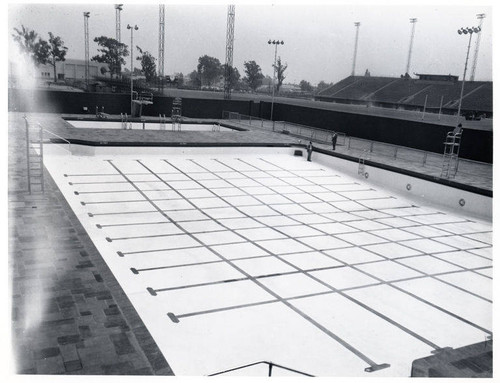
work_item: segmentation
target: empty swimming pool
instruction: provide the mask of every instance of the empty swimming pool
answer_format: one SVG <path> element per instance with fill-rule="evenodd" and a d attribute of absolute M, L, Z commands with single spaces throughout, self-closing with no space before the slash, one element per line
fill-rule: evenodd
<path fill-rule="evenodd" d="M 163 123 L 147 122 L 129 122 L 123 123 L 120 121 L 115 121 L 95 120 L 91 121 L 85 120 L 65 120 L 75 128 L 89 129 L 87 128 L 102 129 L 121 129 L 144 130 L 165 130 L 167 131 L 172 130 L 172 123 L 168 122 Z M 181 131 L 214 131 L 233 132 L 239 130 L 221 126 L 217 123 L 207 124 L 181 123 Z M 178 130 L 177 126 L 174 130 Z"/>
<path fill-rule="evenodd" d="M 409 376 L 411 361 L 447 347 L 454 348 L 481 341 L 492 334 L 492 227 L 487 220 L 473 219 L 414 201 L 327 166 L 294 156 L 291 148 L 206 149 L 152 148 L 95 149 L 95 156 L 70 155 L 55 145 L 46 145 L 44 163 L 177 375 L 206 375 L 262 360 L 266 360 L 317 376 Z"/>

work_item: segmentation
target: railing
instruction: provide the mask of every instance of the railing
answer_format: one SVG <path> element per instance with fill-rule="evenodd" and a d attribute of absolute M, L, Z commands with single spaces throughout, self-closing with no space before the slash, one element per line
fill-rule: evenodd
<path fill-rule="evenodd" d="M 282 121 L 273 121 L 251 116 L 241 114 L 233 112 L 223 111 L 223 119 L 232 120 L 236 120 L 238 123 L 280 133 L 294 135 L 309 140 L 327 144 L 331 144 L 331 141 L 333 133 L 337 133 L 337 145 L 341 146 L 345 144 L 346 134 L 342 132 L 336 132 L 329 130 L 319 128 L 315 128 L 299 124 Z"/>
<path fill-rule="evenodd" d="M 329 144 L 331 143 L 332 135 L 333 133 L 337 133 L 337 145 L 341 146 L 345 144 L 346 134 L 342 132 L 336 132 L 329 130 L 319 128 L 315 128 L 299 124 L 282 121 L 276 121 L 274 131 L 281 131 L 282 133 L 294 135 L 302 137 L 309 139 L 313 141 Z"/>
<path fill-rule="evenodd" d="M 72 153 L 71 150 L 71 142 L 64 138 L 44 128 L 39 124 L 38 125 L 42 130 L 44 132 L 48 133 L 61 140 L 68 144 L 68 149 L 67 149 L 63 147 L 63 149 L 69 151 L 67 152 Z"/>
<path fill-rule="evenodd" d="M 153 94 L 149 92 L 141 92 L 133 91 L 132 94 L 132 100 L 137 101 L 141 101 L 152 102 L 153 100 Z"/>
<path fill-rule="evenodd" d="M 336 132 L 338 135 L 337 146 L 343 146 L 350 151 L 354 151 L 354 155 L 358 157 L 360 153 L 366 152 L 387 158 L 402 160 L 423 166 L 430 165 L 441 168 L 442 155 L 417 149 L 348 136 L 344 133 L 340 132 Z M 302 125 L 283 121 L 272 121 L 245 115 L 233 112 L 223 111 L 223 119 L 231 120 L 235 123 L 246 125 L 262 129 L 289 134 L 309 140 L 329 145 L 331 144 L 331 138 L 333 131 L 326 130 Z"/>
<path fill-rule="evenodd" d="M 408 161 L 423 166 L 427 165 L 430 159 L 433 157 L 437 160 L 442 157 L 438 154 L 412 148 L 405 147 L 387 143 L 383 143 L 354 137 L 346 137 L 346 148 L 349 150 L 365 152 L 366 151 L 370 153 L 390 158 Z"/>
<path fill-rule="evenodd" d="M 268 377 L 272 376 L 273 368 L 275 367 L 298 375 L 310 377 L 314 377 L 314 376 L 294 369 L 282 366 L 272 362 L 264 361 L 252 363 L 245 365 L 226 370 L 208 375 L 209 376 L 214 376 L 221 375 L 240 370 L 263 364 L 268 366 L 267 373 Z"/>
<path fill-rule="evenodd" d="M 435 172 L 438 177 L 441 173 L 443 156 L 441 153 L 428 152 L 423 150 L 369 140 L 345 135 L 345 133 L 337 132 L 338 136 L 337 144 L 339 151 L 347 151 L 355 157 L 359 158 L 362 153 L 366 151 L 374 161 L 378 156 L 380 161 L 388 163 L 396 159 L 402 163 L 407 163 L 410 168 L 417 166 L 425 167 Z M 231 120 L 232 123 L 264 130 L 271 131 L 279 132 L 283 133 L 284 128 L 288 131 L 284 134 L 288 134 L 325 145 L 331 145 L 331 136 L 333 132 L 297 124 L 281 121 L 277 122 L 240 114 L 235 112 L 224 111 L 222 117 L 226 120 Z M 483 180 L 492 178 L 491 165 L 480 162 L 457 157 L 457 169 L 460 168 L 460 174 L 464 176 L 476 178 Z M 482 167 L 478 175 L 478 164 Z"/>

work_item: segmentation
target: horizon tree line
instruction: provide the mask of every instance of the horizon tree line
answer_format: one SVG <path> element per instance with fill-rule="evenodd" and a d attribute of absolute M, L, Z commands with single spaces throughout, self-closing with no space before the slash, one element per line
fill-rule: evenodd
<path fill-rule="evenodd" d="M 14 28 L 13 38 L 24 55 L 37 66 L 41 64 L 53 66 L 54 83 L 58 80 L 56 64 L 65 61 L 68 49 L 61 37 L 56 36 L 50 31 L 48 41 L 39 36 L 36 32 L 21 25 L 20 29 Z M 98 46 L 98 54 L 92 57 L 91 61 L 107 64 L 107 68 L 102 68 L 100 73 L 104 75 L 109 72 L 110 77 L 121 77 L 126 63 L 125 58 L 130 55 L 128 45 L 106 36 L 100 36 L 93 39 Z M 222 80 L 226 69 L 226 64 L 221 64 L 219 59 L 207 55 L 199 56 L 197 67 L 187 77 L 190 85 L 199 89 L 211 88 Z M 255 92 L 263 84 L 263 80 L 273 80 L 268 76 L 264 76 L 260 65 L 254 60 L 250 60 L 243 63 L 245 76 L 242 78 L 236 67 L 229 67 L 229 81 L 231 89 L 241 89 L 248 88 Z M 147 83 L 157 80 L 156 59 L 151 53 L 137 46 L 139 54 L 135 59 L 140 62 L 141 68 L 140 73 L 144 74 Z M 276 74 L 275 91 L 279 91 L 286 77 L 285 74 L 288 64 L 282 62 L 281 57 L 277 58 L 276 63 L 271 65 Z M 307 81 L 302 79 L 300 85 L 301 91 L 310 92 L 315 88 Z M 176 79 L 181 86 L 184 81 L 184 75 L 176 72 Z M 330 86 L 321 80 L 317 87 L 318 91 Z M 135 68 L 134 73 L 139 70 Z M 268 88 L 271 90 L 271 83 Z"/>

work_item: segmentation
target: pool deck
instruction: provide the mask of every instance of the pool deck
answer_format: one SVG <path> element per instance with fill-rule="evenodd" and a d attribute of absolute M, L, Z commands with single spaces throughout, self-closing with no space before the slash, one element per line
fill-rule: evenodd
<path fill-rule="evenodd" d="M 12 299 L 12 337 L 16 372 L 24 374 L 90 374 L 169 375 L 173 373 L 145 326 L 54 182 L 47 173 L 45 193 L 27 194 L 24 121 L 21 113 L 9 113 L 8 187 L 9 235 L 9 271 Z M 38 114 L 30 117 L 52 132 L 73 142 L 91 142 L 119 145 L 131 145 L 138 141 L 146 145 L 164 142 L 166 131 L 121 131 L 102 129 L 72 129 L 59 115 Z M 167 132 L 170 145 L 273 146 L 298 144 L 299 138 L 253 128 L 246 132 Z M 492 191 L 492 165 L 467 162 L 467 166 L 461 167 L 454 182 Z M 431 176 L 436 176 L 436 166 L 425 167 L 412 165 L 402 160 L 396 161 L 372 155 L 371 160 L 389 164 Z M 360 154 L 338 145 L 336 152 L 356 158 Z M 316 145 L 326 150 L 328 146 Z"/>

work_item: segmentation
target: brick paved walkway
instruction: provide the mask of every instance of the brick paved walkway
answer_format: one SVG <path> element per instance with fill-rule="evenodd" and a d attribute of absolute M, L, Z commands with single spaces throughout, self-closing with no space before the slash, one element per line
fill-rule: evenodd
<path fill-rule="evenodd" d="M 172 371 L 112 274 L 56 186 L 50 178 L 46 178 L 46 193 L 29 195 L 27 191 L 25 166 L 26 162 L 23 120 L 18 116 L 10 115 L 9 122 L 9 269 L 12 296 L 12 329 L 13 353 L 17 363 L 15 370 L 22 374 L 141 374 L 172 375 Z"/>

